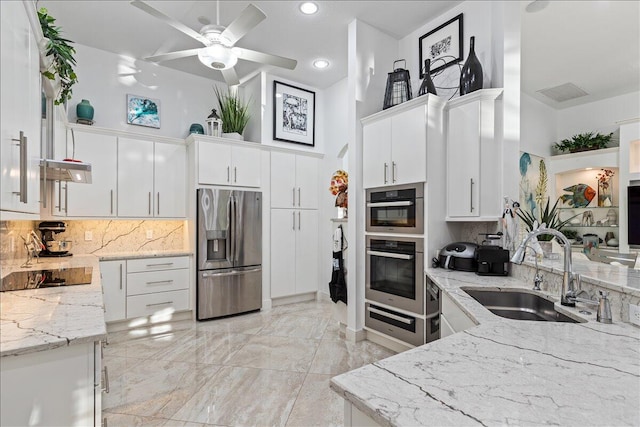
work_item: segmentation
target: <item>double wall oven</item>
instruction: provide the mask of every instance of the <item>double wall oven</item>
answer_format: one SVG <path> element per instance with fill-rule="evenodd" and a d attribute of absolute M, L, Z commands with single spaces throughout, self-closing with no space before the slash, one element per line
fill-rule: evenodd
<path fill-rule="evenodd" d="M 425 282 L 424 264 L 423 189 L 422 184 L 410 185 L 367 190 L 367 226 L 365 268 L 365 299 L 365 326 L 386 335 L 416 346 L 440 338 L 440 290 L 433 282 Z"/>

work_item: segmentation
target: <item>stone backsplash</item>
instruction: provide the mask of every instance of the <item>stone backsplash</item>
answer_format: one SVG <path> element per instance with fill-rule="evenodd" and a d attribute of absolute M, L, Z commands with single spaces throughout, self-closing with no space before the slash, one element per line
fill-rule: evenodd
<path fill-rule="evenodd" d="M 0 221 L 0 258 L 4 261 L 12 261 L 18 259 L 26 259 L 27 253 L 22 237 L 26 237 L 31 230 L 36 230 L 36 221 L 19 220 L 12 220 L 10 221 Z"/>

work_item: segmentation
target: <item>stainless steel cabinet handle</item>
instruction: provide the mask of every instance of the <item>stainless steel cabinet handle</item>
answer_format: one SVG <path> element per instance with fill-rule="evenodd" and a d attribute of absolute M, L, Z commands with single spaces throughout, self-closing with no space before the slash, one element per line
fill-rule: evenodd
<path fill-rule="evenodd" d="M 365 205 L 368 207 L 372 207 L 376 208 L 381 207 L 394 207 L 411 206 L 415 203 L 411 201 L 399 201 L 397 202 L 369 202 Z"/>
<path fill-rule="evenodd" d="M 392 162 L 392 182 L 395 183 L 396 181 L 396 168 L 397 170 L 396 163 L 394 162 Z"/>
<path fill-rule="evenodd" d="M 150 264 L 146 264 L 146 267 L 150 267 L 165 266 L 170 266 L 174 264 L 173 262 L 168 262 L 170 263 L 162 263 Z"/>
<path fill-rule="evenodd" d="M 227 182 L 230 182 L 230 166 L 227 166 Z"/>
<path fill-rule="evenodd" d="M 160 215 L 160 192 L 158 192 L 157 195 L 157 215 Z"/>
<path fill-rule="evenodd" d="M 119 289 L 123 290 L 123 265 L 122 262 L 119 266 L 120 274 L 120 280 Z"/>
<path fill-rule="evenodd" d="M 12 141 L 18 142 L 17 146 L 19 147 L 19 192 L 13 192 L 13 194 L 19 195 L 19 201 L 22 203 L 27 203 L 27 180 L 28 176 L 27 171 L 28 162 L 27 143 L 27 137 L 25 136 L 23 131 L 19 131 L 19 139 L 12 139 Z"/>
<path fill-rule="evenodd" d="M 384 166 L 383 174 L 384 178 L 384 184 L 387 184 L 388 182 L 387 176 L 388 172 L 388 165 L 385 161 Z"/>
<path fill-rule="evenodd" d="M 62 210 L 62 182 L 60 179 L 58 182 L 58 212 L 61 212 Z"/>
<path fill-rule="evenodd" d="M 104 377 L 105 379 L 104 386 L 102 389 L 103 392 L 108 393 L 109 393 L 110 389 L 109 381 L 108 370 L 107 366 L 104 366 L 103 369 Z"/>
<path fill-rule="evenodd" d="M 298 189 L 298 206 L 301 206 L 301 190 L 299 186 Z"/>
<path fill-rule="evenodd" d="M 151 193 L 150 191 L 148 194 L 148 215 L 151 215 L 152 211 L 151 204 L 152 204 Z"/>
<path fill-rule="evenodd" d="M 234 183 L 238 182 L 237 181 L 237 167 L 234 166 Z"/>
<path fill-rule="evenodd" d="M 173 280 L 165 280 L 161 281 L 151 281 L 146 282 L 146 284 L 151 285 L 156 284 L 173 283 Z"/>
<path fill-rule="evenodd" d="M 146 307 L 160 306 L 161 305 L 173 304 L 173 301 L 168 301 L 166 302 L 157 303 L 151 304 L 147 304 Z"/>
<path fill-rule="evenodd" d="M 292 206 L 295 206 L 295 187 L 293 187 L 292 190 Z"/>
<path fill-rule="evenodd" d="M 400 254 L 389 252 L 385 252 L 368 250 L 367 253 L 369 255 L 390 258 L 408 260 L 412 260 L 414 257 L 414 255 Z"/>
<path fill-rule="evenodd" d="M 295 212 L 292 212 L 292 229 L 295 230 Z"/>
<path fill-rule="evenodd" d="M 301 228 L 301 213 L 302 212 L 298 211 L 298 230 L 302 229 Z"/>
<path fill-rule="evenodd" d="M 64 211 L 66 215 L 68 212 L 68 183 L 65 183 L 65 204 Z"/>
<path fill-rule="evenodd" d="M 110 213 L 113 214 L 114 201 L 113 196 L 113 189 L 111 189 L 110 192 Z"/>
<path fill-rule="evenodd" d="M 474 182 L 472 177 L 470 180 L 470 212 L 473 212 L 474 208 L 473 205 L 473 188 Z"/>
<path fill-rule="evenodd" d="M 399 321 L 406 324 L 411 324 L 416 320 L 412 319 L 409 319 L 377 309 L 372 307 L 368 307 L 367 310 L 373 313 L 375 313 L 393 320 Z"/>

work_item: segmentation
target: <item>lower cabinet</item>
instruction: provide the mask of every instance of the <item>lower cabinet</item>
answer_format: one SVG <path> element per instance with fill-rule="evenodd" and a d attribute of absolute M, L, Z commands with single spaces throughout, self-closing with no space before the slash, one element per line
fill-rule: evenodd
<path fill-rule="evenodd" d="M 102 342 L 81 343 L 12 357 L 3 357 L 0 367 L 1 376 L 0 403 L 0 425 L 7 426 L 29 425 L 48 426 L 100 426 L 102 422 L 101 403 L 103 386 L 102 351 Z"/>
<path fill-rule="evenodd" d="M 271 209 L 271 297 L 275 298 L 313 292 L 318 291 L 318 210 L 291 209 Z"/>
<path fill-rule="evenodd" d="M 476 325 L 472 319 L 453 301 L 451 297 L 442 291 L 441 296 L 442 303 L 441 324 L 441 339 L 447 336 L 470 328 Z"/>
<path fill-rule="evenodd" d="M 190 272 L 188 255 L 178 257 L 150 258 L 110 261 L 104 261 L 100 262 L 105 309 L 105 320 L 109 322 L 144 316 L 163 315 L 190 309 L 189 286 Z"/>

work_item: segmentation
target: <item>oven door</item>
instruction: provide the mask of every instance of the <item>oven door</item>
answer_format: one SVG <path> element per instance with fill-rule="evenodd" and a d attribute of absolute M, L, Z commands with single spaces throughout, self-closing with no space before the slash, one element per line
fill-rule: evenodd
<path fill-rule="evenodd" d="M 369 300 L 421 315 L 425 315 L 424 300 L 424 272 L 423 239 L 413 238 L 404 238 L 382 239 L 371 236 L 367 236 L 366 269 L 365 279 L 366 283 L 365 298 Z"/>
<path fill-rule="evenodd" d="M 366 195 L 366 232 L 388 232 L 418 234 L 422 234 L 424 230 L 424 196 L 422 184 L 414 184 L 367 190 Z"/>
<path fill-rule="evenodd" d="M 366 303 L 365 322 L 365 326 L 370 329 L 380 332 L 391 337 L 412 345 L 417 346 L 425 344 L 425 320 L 421 318 L 394 311 L 387 308 L 368 303 Z"/>

